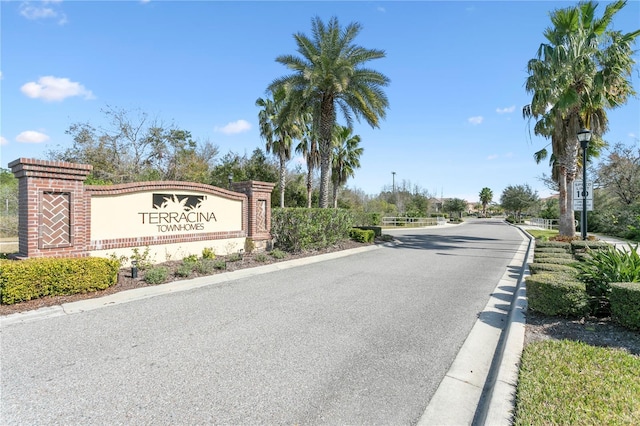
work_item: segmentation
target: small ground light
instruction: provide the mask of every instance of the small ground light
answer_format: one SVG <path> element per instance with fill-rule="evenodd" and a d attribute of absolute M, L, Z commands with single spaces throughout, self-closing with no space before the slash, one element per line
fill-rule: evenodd
<path fill-rule="evenodd" d="M 132 264 L 131 273 L 131 277 L 135 279 L 136 278 L 138 277 L 138 262 L 134 260 L 130 263 Z"/>

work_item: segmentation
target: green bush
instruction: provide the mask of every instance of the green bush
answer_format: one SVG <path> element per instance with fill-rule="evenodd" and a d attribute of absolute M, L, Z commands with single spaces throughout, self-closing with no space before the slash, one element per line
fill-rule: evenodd
<path fill-rule="evenodd" d="M 268 259 L 268 255 L 262 252 L 261 252 L 254 254 L 254 260 L 256 260 L 258 262 L 266 262 Z"/>
<path fill-rule="evenodd" d="M 349 238 L 349 231 L 352 227 L 354 222 L 353 212 L 343 209 L 319 209 L 297 208 L 274 208 L 272 212 L 272 221 L 271 232 L 274 238 L 276 247 L 288 252 L 297 252 L 327 247 Z"/>
<path fill-rule="evenodd" d="M 188 263 L 195 264 L 198 260 L 198 256 L 194 254 L 190 255 L 189 255 L 183 258 L 183 263 Z"/>
<path fill-rule="evenodd" d="M 534 250 L 534 253 L 550 253 L 565 254 L 563 253 L 571 254 L 571 251 L 567 249 L 560 247 L 540 247 L 536 246 Z"/>
<path fill-rule="evenodd" d="M 597 297 L 608 295 L 610 289 L 609 284 L 615 282 L 640 282 L 640 255 L 638 251 L 638 245 L 633 246 L 629 243 L 629 250 L 621 250 L 611 246 L 610 245 L 603 249 L 589 251 L 591 258 L 585 260 L 576 264 L 579 271 L 579 279 L 586 283 L 587 290 L 589 294 Z"/>
<path fill-rule="evenodd" d="M 526 278 L 526 282 L 528 305 L 531 310 L 540 312 L 544 314 L 553 316 L 580 317 L 585 315 L 590 312 L 590 299 L 588 295 L 584 284 L 568 275 L 558 273 L 542 272 L 530 276 Z"/>
<path fill-rule="evenodd" d="M 110 259 L 86 257 L 88 258 L 36 258 L 19 261 L 7 260 L 0 260 L 0 304 L 12 304 L 46 296 L 67 295 L 102 290 L 116 284 L 119 266 L 118 261 Z"/>
<path fill-rule="evenodd" d="M 226 269 L 226 261 L 222 259 L 217 259 L 203 258 L 197 262 L 195 266 L 195 270 L 200 274 L 204 275 L 213 273 L 215 270 L 219 270 Z"/>
<path fill-rule="evenodd" d="M 535 245 L 536 249 L 543 248 L 561 248 L 566 250 L 564 251 L 570 252 L 571 250 L 571 243 L 567 242 L 559 241 L 536 241 Z"/>
<path fill-rule="evenodd" d="M 571 249 L 573 253 L 584 252 L 590 250 L 605 250 L 611 247 L 609 243 L 602 241 L 578 240 L 573 240 L 571 243 Z"/>
<path fill-rule="evenodd" d="M 378 226 L 357 226 L 353 228 L 356 229 L 367 230 L 371 230 L 374 231 L 374 236 L 377 237 L 381 237 L 382 235 L 382 227 Z"/>
<path fill-rule="evenodd" d="M 375 234 L 373 230 L 367 230 L 356 228 L 352 228 L 349 232 L 349 237 L 354 240 L 358 242 L 367 243 L 374 242 Z"/>
<path fill-rule="evenodd" d="M 537 252 L 538 251 L 534 252 L 534 259 L 547 259 L 551 258 L 566 259 L 573 259 L 573 256 L 569 253 L 555 253 Z"/>
<path fill-rule="evenodd" d="M 613 320 L 626 327 L 635 330 L 640 330 L 640 283 L 610 283 L 611 290 L 610 297 L 611 315 Z"/>
<path fill-rule="evenodd" d="M 205 259 L 215 259 L 216 257 L 216 256 L 213 249 L 211 248 L 204 248 L 202 251 L 202 258 Z"/>
<path fill-rule="evenodd" d="M 152 285 L 164 283 L 168 279 L 169 275 L 169 268 L 162 266 L 154 266 L 146 270 L 144 278 L 144 281 Z"/>
<path fill-rule="evenodd" d="M 532 274 L 536 274 L 542 272 L 549 272 L 564 273 L 572 276 L 577 278 L 578 271 L 575 267 L 567 265 L 556 264 L 546 263 L 538 263 L 534 262 L 534 263 L 529 264 L 529 269 Z"/>
<path fill-rule="evenodd" d="M 183 277 L 188 277 L 192 274 L 195 267 L 196 262 L 185 262 L 178 267 L 175 273 L 176 276 Z"/>
<path fill-rule="evenodd" d="M 269 254 L 276 259 L 284 259 L 286 256 L 286 252 L 283 251 L 279 249 L 275 249 L 271 251 L 270 250 Z"/>
<path fill-rule="evenodd" d="M 535 262 L 538 263 L 543 263 L 563 265 L 572 265 L 579 262 L 572 258 L 552 257 L 537 257 L 537 259 L 534 255 Z"/>
<path fill-rule="evenodd" d="M 226 261 L 229 262 L 237 262 L 242 260 L 242 256 L 241 254 L 237 252 L 233 252 L 233 253 L 227 255 L 226 257 Z"/>

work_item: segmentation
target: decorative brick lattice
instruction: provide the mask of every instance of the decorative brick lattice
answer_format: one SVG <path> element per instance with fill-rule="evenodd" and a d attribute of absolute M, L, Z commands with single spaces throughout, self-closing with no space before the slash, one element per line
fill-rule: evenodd
<path fill-rule="evenodd" d="M 267 217 L 266 204 L 266 200 L 257 200 L 256 219 L 256 226 L 258 232 L 267 232 Z"/>
<path fill-rule="evenodd" d="M 40 233 L 40 248 L 47 248 L 64 247 L 72 244 L 71 237 L 71 219 L 70 208 L 71 206 L 70 193 L 54 192 L 44 192 L 42 195 Z"/>

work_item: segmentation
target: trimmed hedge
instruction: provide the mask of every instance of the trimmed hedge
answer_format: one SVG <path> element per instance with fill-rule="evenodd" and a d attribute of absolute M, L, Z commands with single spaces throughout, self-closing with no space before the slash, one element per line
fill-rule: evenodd
<path fill-rule="evenodd" d="M 529 263 L 529 267 L 531 274 L 536 274 L 542 272 L 551 272 L 562 273 L 576 277 L 577 278 L 578 270 L 572 266 L 566 265 L 547 263 L 539 263 L 535 262 L 530 264 Z"/>
<path fill-rule="evenodd" d="M 611 291 L 609 297 L 612 319 L 625 327 L 635 330 L 640 330 L 640 283 L 610 283 Z"/>
<path fill-rule="evenodd" d="M 571 249 L 573 253 L 583 252 L 589 249 L 592 250 L 596 250 L 607 249 L 613 247 L 609 243 L 602 241 L 598 240 L 594 241 L 586 240 L 573 240 L 571 243 Z"/>
<path fill-rule="evenodd" d="M 563 253 L 571 254 L 570 250 L 559 247 L 539 247 L 535 246 L 534 253 L 550 253 L 565 254 Z"/>
<path fill-rule="evenodd" d="M 570 258 L 552 257 L 546 258 L 542 258 L 538 257 L 537 259 L 534 255 L 534 261 L 537 263 L 545 263 L 563 265 L 571 265 L 577 263 L 576 259 Z"/>
<path fill-rule="evenodd" d="M 272 211 L 271 232 L 274 238 L 275 247 L 287 252 L 297 252 L 322 248 L 330 246 L 340 241 L 349 239 L 349 231 L 354 225 L 354 216 L 352 212 L 345 209 L 291 208 L 274 208 Z"/>
<path fill-rule="evenodd" d="M 560 248 L 564 249 L 568 252 L 571 251 L 571 245 L 569 242 L 557 241 L 540 241 L 536 240 L 535 245 L 536 248 Z"/>
<path fill-rule="evenodd" d="M 381 237 L 382 235 L 382 227 L 378 226 L 356 226 L 353 228 L 364 230 L 370 230 L 374 231 L 374 237 Z"/>
<path fill-rule="evenodd" d="M 0 260 L 0 304 L 12 304 L 47 296 L 76 294 L 102 290 L 116 284 L 120 265 L 118 261 L 102 258 L 85 257 L 87 258 L 36 258 L 19 261 L 7 260 Z"/>
<path fill-rule="evenodd" d="M 567 274 L 543 272 L 532 275 L 526 278 L 528 305 L 530 309 L 544 314 L 553 316 L 580 317 L 590 313 L 590 299 L 586 291 L 585 284 Z"/>
<path fill-rule="evenodd" d="M 375 237 L 375 232 L 370 229 L 366 230 L 357 228 L 352 228 L 349 232 L 350 238 L 358 242 L 366 243 L 370 243 L 374 241 Z"/>
<path fill-rule="evenodd" d="M 573 255 L 569 253 L 552 253 L 538 252 L 534 252 L 534 259 L 545 259 L 552 258 L 569 259 L 573 259 Z"/>

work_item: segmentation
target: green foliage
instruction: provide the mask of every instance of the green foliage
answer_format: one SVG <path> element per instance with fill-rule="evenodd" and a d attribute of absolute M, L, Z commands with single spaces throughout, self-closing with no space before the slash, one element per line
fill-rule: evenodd
<path fill-rule="evenodd" d="M 585 343 L 566 340 L 546 340 L 525 345 L 522 356 L 516 396 L 516 406 L 513 426 L 547 425 L 627 425 L 640 424 L 640 405 L 637 400 L 640 393 L 640 381 L 637 376 L 640 369 L 640 358 L 621 350 L 592 346 Z"/>
<path fill-rule="evenodd" d="M 144 281 L 148 283 L 153 285 L 160 284 L 166 282 L 169 276 L 169 268 L 162 266 L 154 266 L 146 270 L 144 278 Z"/>
<path fill-rule="evenodd" d="M 330 246 L 338 242 L 349 238 L 349 230 L 353 225 L 353 215 L 350 211 L 339 209 L 316 209 L 296 208 L 272 209 L 272 227 L 271 231 L 277 247 L 288 252 L 296 252 L 321 248 Z"/>
<path fill-rule="evenodd" d="M 188 277 L 192 274 L 195 267 L 197 261 L 195 262 L 186 262 L 180 265 L 177 270 L 176 269 L 175 275 L 181 277 Z"/>
<path fill-rule="evenodd" d="M 205 275 L 213 273 L 215 270 L 219 270 L 226 269 L 226 261 L 223 259 L 207 259 L 203 258 L 197 262 L 195 266 L 195 270 L 200 274 Z"/>
<path fill-rule="evenodd" d="M 559 264 L 547 263 L 538 263 L 534 262 L 534 263 L 529 264 L 529 268 L 532 274 L 535 274 L 543 272 L 549 272 L 562 273 L 577 278 L 577 274 L 578 272 L 576 268 L 572 266 Z"/>
<path fill-rule="evenodd" d="M 352 228 L 349 232 L 349 237 L 354 240 L 358 242 L 366 243 L 370 243 L 374 241 L 375 237 L 375 232 L 372 230 L 367 230 L 356 228 Z"/>
<path fill-rule="evenodd" d="M 543 248 L 561 248 L 565 250 L 566 252 L 570 252 L 571 250 L 571 245 L 569 242 L 557 241 L 543 241 L 545 242 L 536 241 L 536 242 L 535 246 L 536 250 Z M 552 234 L 557 235 L 557 231 Z"/>
<path fill-rule="evenodd" d="M 205 259 L 215 259 L 216 257 L 216 256 L 213 249 L 211 248 L 204 248 L 202 251 L 202 258 Z"/>
<path fill-rule="evenodd" d="M 565 265 L 572 265 L 578 262 L 575 259 L 571 258 L 567 258 L 557 257 L 553 256 L 555 257 L 541 257 L 535 258 L 535 262 L 540 263 L 550 264 Z"/>
<path fill-rule="evenodd" d="M 571 246 L 561 247 L 563 246 L 545 246 L 541 247 L 538 245 L 536 245 L 535 252 L 537 254 L 544 254 L 542 253 L 551 254 L 571 254 L 569 250 L 567 249 Z"/>
<path fill-rule="evenodd" d="M 66 295 L 91 292 L 108 288 L 116 283 L 119 266 L 118 262 L 110 259 L 100 258 L 36 258 L 20 261 L 0 260 L 0 303 L 5 304 L 11 304 L 47 296 Z"/>
<path fill-rule="evenodd" d="M 585 315 L 590 312 L 590 299 L 588 295 L 584 284 L 568 275 L 558 273 L 540 272 L 526 278 L 528 305 L 531 310 L 537 311 L 547 315 L 571 317 L 580 317 Z"/>
<path fill-rule="evenodd" d="M 573 256 L 569 253 L 564 252 L 562 253 L 557 253 L 539 252 L 537 250 L 534 254 L 534 260 L 543 259 L 557 258 L 562 259 L 573 259 Z"/>
<path fill-rule="evenodd" d="M 192 255 L 185 256 L 182 261 L 185 263 L 189 263 L 193 264 L 197 262 L 198 260 L 198 256 L 194 254 L 190 254 Z"/>
<path fill-rule="evenodd" d="M 635 282 L 633 283 L 610 283 L 611 290 L 610 297 L 611 315 L 613 320 L 628 328 L 635 330 L 640 330 L 640 283 Z"/>
<path fill-rule="evenodd" d="M 255 249 L 255 244 L 252 238 L 246 238 L 244 244 L 244 249 L 245 253 L 249 254 L 253 252 Z"/>
<path fill-rule="evenodd" d="M 240 253 L 236 252 L 232 253 L 231 253 L 226 256 L 226 261 L 229 262 L 237 262 L 242 260 L 242 256 Z"/>
<path fill-rule="evenodd" d="M 269 253 L 273 258 L 278 259 L 280 260 L 285 258 L 287 253 L 279 249 L 275 249 L 269 252 Z"/>
<path fill-rule="evenodd" d="M 259 252 L 254 255 L 254 259 L 258 262 L 266 262 L 268 259 L 269 258 L 267 254 L 263 252 Z"/>
<path fill-rule="evenodd" d="M 530 186 L 526 184 L 515 186 L 511 185 L 504 189 L 500 200 L 502 207 L 507 211 L 513 213 L 516 221 L 519 221 L 523 212 L 532 207 L 538 202 L 538 196 L 536 191 L 532 190 Z"/>
<path fill-rule="evenodd" d="M 591 295 L 598 297 L 608 295 L 610 291 L 610 283 L 619 282 L 640 282 L 640 255 L 638 252 L 638 245 L 633 246 L 629 243 L 628 250 L 622 250 L 609 246 L 605 249 L 601 250 L 593 250 L 588 253 L 592 256 L 576 265 L 579 270 L 579 279 L 586 283 L 587 289 Z"/>
<path fill-rule="evenodd" d="M 139 270 L 145 270 L 153 266 L 154 260 L 150 254 L 150 249 L 147 245 L 142 253 L 139 248 L 133 248 L 132 250 L 133 254 L 129 258 L 132 262 L 136 262 Z"/>
<path fill-rule="evenodd" d="M 358 229 L 367 230 L 372 230 L 374 233 L 375 237 L 381 237 L 382 235 L 382 228 L 379 226 L 355 226 L 354 228 Z"/>
<path fill-rule="evenodd" d="M 579 240 L 572 240 L 571 243 L 571 248 L 573 253 L 598 250 L 606 250 L 612 247 L 610 244 L 604 241 Z"/>

